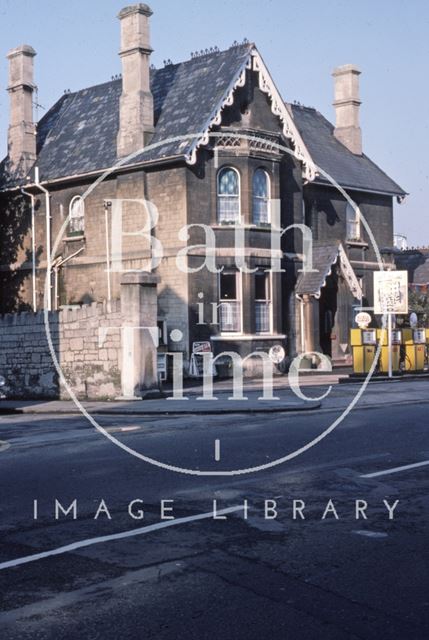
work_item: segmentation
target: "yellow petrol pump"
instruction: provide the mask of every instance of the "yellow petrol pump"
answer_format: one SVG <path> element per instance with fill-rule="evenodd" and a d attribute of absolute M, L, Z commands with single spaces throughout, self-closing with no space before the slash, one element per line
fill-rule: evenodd
<path fill-rule="evenodd" d="M 379 362 L 379 371 L 387 374 L 389 370 L 389 356 L 388 333 L 387 327 L 384 331 L 381 329 L 377 329 L 377 341 L 382 344 Z M 402 331 L 394 328 L 392 331 L 392 372 L 400 372 L 400 361 L 402 338 Z"/>
<path fill-rule="evenodd" d="M 351 344 L 353 351 L 353 365 L 354 373 L 362 374 L 363 373 L 368 373 L 374 361 L 376 350 L 376 329 L 351 329 Z"/>
<path fill-rule="evenodd" d="M 427 334 L 427 330 L 423 329 L 407 329 L 409 328 L 403 330 L 403 342 L 405 346 L 405 371 L 424 371 Z"/>

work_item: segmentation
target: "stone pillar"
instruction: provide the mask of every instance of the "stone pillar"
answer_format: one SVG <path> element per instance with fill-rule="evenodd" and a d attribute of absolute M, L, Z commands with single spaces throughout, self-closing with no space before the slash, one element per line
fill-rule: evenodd
<path fill-rule="evenodd" d="M 158 388 L 157 369 L 157 353 L 158 339 L 157 316 L 157 285 L 160 280 L 159 276 L 148 272 L 131 272 L 123 274 L 121 281 L 121 309 L 123 321 L 122 338 L 122 368 L 121 375 L 123 399 L 140 399 L 146 395 L 148 390 Z"/>
<path fill-rule="evenodd" d="M 154 130 L 154 115 L 153 98 L 150 87 L 150 56 L 152 49 L 150 45 L 149 24 L 149 17 L 153 14 L 148 5 L 140 3 L 123 8 L 118 16 L 121 22 L 121 49 L 119 54 L 122 62 L 122 92 L 120 100 L 120 120 L 117 141 L 117 157 L 124 157 L 143 148 L 153 134 Z"/>
<path fill-rule="evenodd" d="M 305 352 L 307 353 L 315 351 L 315 333 L 314 312 L 313 308 L 314 298 L 311 296 L 306 294 L 303 296 L 304 312 L 304 338 Z"/>
<path fill-rule="evenodd" d="M 306 353 L 315 352 L 321 352 L 320 341 L 319 316 L 319 301 L 313 296 L 306 294 L 302 296 L 304 307 L 303 311 L 304 329 L 304 339 L 305 351 Z"/>
<path fill-rule="evenodd" d="M 362 155 L 362 137 L 359 119 L 359 113 L 361 101 L 359 94 L 359 76 L 361 72 L 356 66 L 349 64 L 336 68 L 332 73 L 335 82 L 334 89 L 334 103 L 336 118 L 334 134 L 337 139 L 344 144 L 353 154 Z"/>
<path fill-rule="evenodd" d="M 33 76 L 33 59 L 36 54 L 35 50 L 29 45 L 22 45 L 10 51 L 7 55 L 9 62 L 9 80 L 8 89 L 10 101 L 10 120 L 8 132 L 8 153 L 11 173 L 25 178 L 36 159 L 36 135 L 35 124 L 33 120 L 33 93 L 35 88 Z"/>

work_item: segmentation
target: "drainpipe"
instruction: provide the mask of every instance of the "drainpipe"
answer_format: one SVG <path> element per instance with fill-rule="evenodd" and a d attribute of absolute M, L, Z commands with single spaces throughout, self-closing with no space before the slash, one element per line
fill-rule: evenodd
<path fill-rule="evenodd" d="M 107 285 L 107 311 L 110 312 L 111 310 L 111 270 L 110 249 L 109 226 L 109 217 L 108 213 L 112 205 L 111 201 L 104 201 L 105 225 L 105 231 L 106 253 L 106 263 Z"/>
<path fill-rule="evenodd" d="M 52 311 L 51 275 L 52 268 L 51 253 L 51 225 L 50 202 L 50 195 L 47 189 L 41 185 L 39 178 L 39 168 L 35 166 L 35 184 L 45 195 L 46 226 L 46 241 L 47 263 L 46 277 L 48 280 L 48 311 Z"/>
<path fill-rule="evenodd" d="M 73 258 L 79 254 L 85 249 L 82 247 L 69 256 L 65 258 L 58 257 L 53 260 L 52 266 L 54 273 L 54 309 L 57 310 L 58 308 L 58 276 L 60 268 L 66 263 Z"/>
<path fill-rule="evenodd" d="M 36 254 L 35 231 L 35 196 L 21 187 L 21 192 L 22 194 L 30 197 L 31 201 L 31 224 L 32 246 L 32 300 L 33 312 L 37 312 L 36 289 Z"/>

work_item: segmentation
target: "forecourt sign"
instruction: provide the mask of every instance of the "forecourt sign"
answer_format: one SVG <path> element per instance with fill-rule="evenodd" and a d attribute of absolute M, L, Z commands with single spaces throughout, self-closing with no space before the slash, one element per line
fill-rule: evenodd
<path fill-rule="evenodd" d="M 388 319 L 388 375 L 392 378 L 392 315 L 408 314 L 408 271 L 376 271 L 374 274 L 374 315 L 387 315 Z"/>

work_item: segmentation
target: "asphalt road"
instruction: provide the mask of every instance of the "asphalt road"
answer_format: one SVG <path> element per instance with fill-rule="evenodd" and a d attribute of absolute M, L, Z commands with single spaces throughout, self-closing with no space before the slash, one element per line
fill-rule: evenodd
<path fill-rule="evenodd" d="M 428 465 L 389 472 L 393 468 L 429 461 L 428 410 L 426 384 L 421 383 L 421 403 L 356 409 L 322 441 L 292 460 L 257 473 L 222 476 L 188 475 L 165 470 L 136 458 L 121 449 L 78 416 L 3 416 L 0 420 L 0 588 L 1 592 L 0 635 L 2 640 L 188 639 L 241 640 L 283 639 L 300 640 L 423 640 L 429 637 Z M 153 418 L 101 416 L 98 422 L 128 447 L 164 463 L 201 471 L 228 471 L 269 464 L 303 446 L 331 425 L 339 412 L 334 410 L 299 414 L 192 416 Z M 89 545 L 5 568 L 3 564 L 80 541 Z M 76 499 L 76 520 L 72 513 L 55 520 L 55 499 L 65 508 Z M 97 536 L 110 536 L 140 528 L 140 532 L 125 538 L 96 541 Z M 213 499 L 218 513 L 233 506 L 239 509 L 221 519 L 213 519 Z M 367 519 L 356 519 L 356 500 L 365 501 Z M 130 510 L 135 517 L 142 508 L 144 519 L 131 518 L 127 506 L 136 499 Z M 164 516 L 174 515 L 175 520 L 161 520 L 161 501 L 164 500 Z M 35 521 L 33 500 L 37 500 L 38 517 Z M 362 476 L 382 471 L 387 474 L 373 477 Z"/>

